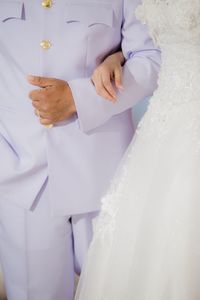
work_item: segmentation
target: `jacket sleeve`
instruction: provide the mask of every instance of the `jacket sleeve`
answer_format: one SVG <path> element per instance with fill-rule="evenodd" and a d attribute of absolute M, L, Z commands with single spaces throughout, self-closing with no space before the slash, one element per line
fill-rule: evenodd
<path fill-rule="evenodd" d="M 152 94 L 157 86 L 157 78 L 160 65 L 160 52 L 154 45 L 148 34 L 146 26 L 141 24 L 136 18 L 135 13 L 136 8 L 140 1 L 138 0 L 124 0 L 122 32 L 122 50 L 126 60 L 126 62 L 123 68 L 123 91 L 119 91 L 117 95 L 117 102 L 114 104 L 97 95 L 96 91 L 92 83 L 90 78 L 75 79 L 69 82 L 70 87 L 72 91 L 77 109 L 77 113 L 81 130 L 85 132 L 88 132 L 102 125 L 106 122 L 113 116 L 119 114 L 132 107 L 140 100 Z"/>

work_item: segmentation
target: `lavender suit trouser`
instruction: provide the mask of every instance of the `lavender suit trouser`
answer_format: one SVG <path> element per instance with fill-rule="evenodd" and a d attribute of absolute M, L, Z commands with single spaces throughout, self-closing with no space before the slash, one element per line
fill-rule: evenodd
<path fill-rule="evenodd" d="M 98 213 L 91 213 L 69 217 L 63 217 L 53 216 L 50 208 L 48 196 L 48 182 L 43 189 L 32 210 L 31 211 L 25 210 L 13 204 L 0 199 L 0 252 L 7 292 L 8 300 L 72 300 L 74 292 L 74 280 L 75 272 L 80 272 L 90 242 L 92 237 L 92 220 Z"/>

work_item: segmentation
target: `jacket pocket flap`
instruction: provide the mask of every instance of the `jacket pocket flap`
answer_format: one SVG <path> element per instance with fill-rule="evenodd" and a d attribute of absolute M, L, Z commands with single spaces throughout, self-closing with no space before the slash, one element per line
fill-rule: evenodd
<path fill-rule="evenodd" d="M 3 22 L 4 22 L 10 19 L 21 19 L 22 17 L 23 6 L 23 2 L 17 1 L 0 1 L 0 21 Z"/>
<path fill-rule="evenodd" d="M 71 4 L 71 3 L 67 5 L 67 6 L 65 14 L 65 19 L 67 23 L 78 22 L 80 22 L 86 24 L 87 26 L 91 26 L 97 24 L 103 24 L 112 27 L 113 25 L 113 9 L 111 5 L 108 5 L 100 3 L 93 3 L 95 4 L 89 3 L 80 3 Z"/>

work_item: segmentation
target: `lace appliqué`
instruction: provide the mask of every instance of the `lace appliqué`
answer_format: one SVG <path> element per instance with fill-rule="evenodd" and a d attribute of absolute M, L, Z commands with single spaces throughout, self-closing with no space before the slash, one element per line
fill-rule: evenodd
<path fill-rule="evenodd" d="M 93 226 L 94 232 L 94 242 L 96 238 L 100 239 L 104 242 L 108 243 L 112 243 L 112 240 L 115 229 L 116 219 L 119 207 L 119 203 L 122 198 L 124 193 L 123 193 L 126 183 L 127 171 L 127 167 L 128 163 L 126 162 L 122 169 L 120 173 L 121 173 L 118 179 L 114 179 L 112 183 L 109 191 L 105 197 L 101 200 L 102 205 L 100 214 L 94 222 Z M 130 156 L 127 158 L 130 159 Z"/>
<path fill-rule="evenodd" d="M 148 25 L 149 34 L 153 38 L 154 42 L 160 46 L 161 44 L 166 43 L 188 42 L 189 40 L 193 43 L 200 44 L 200 0 L 190 0 L 192 1 L 184 0 L 143 0 L 143 3 L 137 7 L 136 12 L 136 17 L 144 24 Z"/>

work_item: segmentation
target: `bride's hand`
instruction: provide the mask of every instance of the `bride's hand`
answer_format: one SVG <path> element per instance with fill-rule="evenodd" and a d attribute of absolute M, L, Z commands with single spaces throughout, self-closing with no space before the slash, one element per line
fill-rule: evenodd
<path fill-rule="evenodd" d="M 97 67 L 92 76 L 92 81 L 95 87 L 98 94 L 104 98 L 113 102 L 117 101 L 116 100 L 116 90 L 119 89 L 123 89 L 122 82 L 122 65 L 124 64 L 124 60 L 125 60 L 123 55 L 121 51 L 111 55 L 104 60 L 102 64 Z"/>

